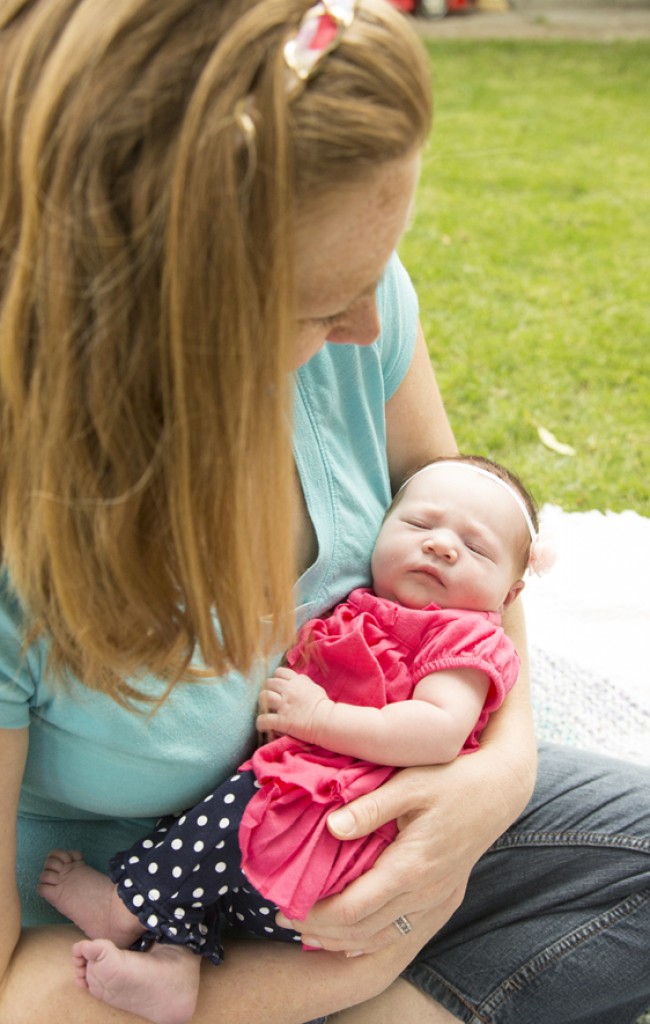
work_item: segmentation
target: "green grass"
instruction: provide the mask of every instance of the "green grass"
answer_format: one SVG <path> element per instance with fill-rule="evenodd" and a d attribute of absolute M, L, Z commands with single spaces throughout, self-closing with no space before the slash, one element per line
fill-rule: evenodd
<path fill-rule="evenodd" d="M 650 42 L 607 44 L 556 42 L 436 42 L 430 42 L 437 121 L 425 156 L 414 221 L 400 249 L 419 293 L 423 325 L 445 400 L 461 449 L 482 452 L 505 462 L 522 475 L 539 501 L 557 503 L 567 510 L 631 508 L 650 516 Z M 542 444 L 536 430 L 541 425 L 575 449 L 575 457 L 558 454 Z"/>

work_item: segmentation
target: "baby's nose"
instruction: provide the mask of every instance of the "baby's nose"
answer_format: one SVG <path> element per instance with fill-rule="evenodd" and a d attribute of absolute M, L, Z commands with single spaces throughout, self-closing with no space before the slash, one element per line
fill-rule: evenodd
<path fill-rule="evenodd" d="M 438 530 L 429 534 L 425 540 L 423 546 L 425 551 L 432 553 L 451 564 L 455 563 L 458 557 L 458 547 L 453 535 L 450 531 Z"/>

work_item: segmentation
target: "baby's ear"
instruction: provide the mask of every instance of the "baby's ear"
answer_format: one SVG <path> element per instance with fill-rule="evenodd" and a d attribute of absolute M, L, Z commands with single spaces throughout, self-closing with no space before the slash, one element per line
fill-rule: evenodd
<path fill-rule="evenodd" d="M 513 584 L 507 594 L 503 604 L 504 608 L 508 607 L 519 595 L 525 587 L 525 582 L 523 579 L 519 579 Z"/>

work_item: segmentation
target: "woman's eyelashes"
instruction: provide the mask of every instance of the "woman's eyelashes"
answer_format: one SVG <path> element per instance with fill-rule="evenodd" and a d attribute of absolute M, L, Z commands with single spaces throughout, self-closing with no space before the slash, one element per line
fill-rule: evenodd
<path fill-rule="evenodd" d="M 335 315 L 319 318 L 317 321 L 318 325 L 330 329 L 340 326 L 344 318 L 342 314 Z"/>

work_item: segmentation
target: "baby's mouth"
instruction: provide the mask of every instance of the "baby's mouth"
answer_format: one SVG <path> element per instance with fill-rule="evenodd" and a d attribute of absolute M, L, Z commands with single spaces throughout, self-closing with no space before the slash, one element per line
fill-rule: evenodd
<path fill-rule="evenodd" d="M 440 574 L 434 567 L 428 564 L 424 564 L 416 568 L 413 572 L 426 575 L 436 581 L 440 586 L 445 587 L 445 583 Z"/>

